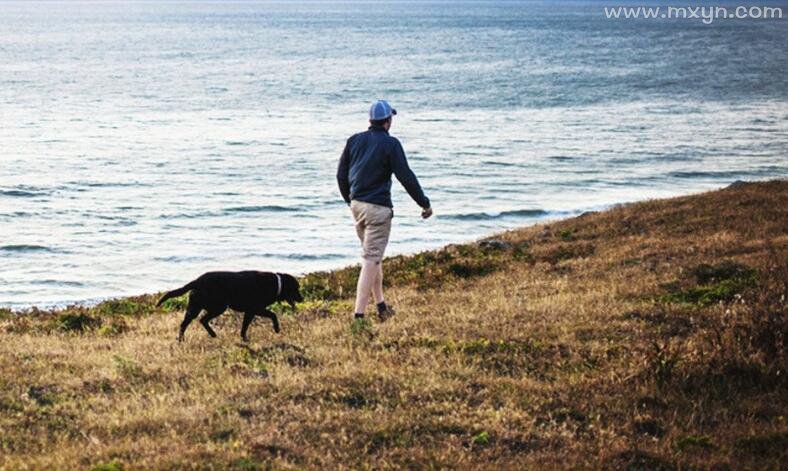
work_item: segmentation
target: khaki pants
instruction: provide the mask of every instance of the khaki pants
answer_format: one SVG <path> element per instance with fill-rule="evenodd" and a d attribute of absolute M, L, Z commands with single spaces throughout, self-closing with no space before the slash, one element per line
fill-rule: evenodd
<path fill-rule="evenodd" d="M 362 244 L 363 252 L 363 258 L 371 261 L 380 262 L 382 259 L 389 239 L 393 214 L 393 210 L 389 207 L 353 200 L 350 206 L 355 222 L 356 232 Z"/>

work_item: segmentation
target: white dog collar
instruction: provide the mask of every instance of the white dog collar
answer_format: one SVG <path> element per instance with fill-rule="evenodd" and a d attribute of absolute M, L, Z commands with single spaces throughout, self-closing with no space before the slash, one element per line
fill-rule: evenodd
<path fill-rule="evenodd" d="M 280 294 L 281 296 L 282 288 L 282 282 L 280 274 L 276 273 L 275 274 L 277 282 L 277 289 L 276 298 L 279 298 Z"/>

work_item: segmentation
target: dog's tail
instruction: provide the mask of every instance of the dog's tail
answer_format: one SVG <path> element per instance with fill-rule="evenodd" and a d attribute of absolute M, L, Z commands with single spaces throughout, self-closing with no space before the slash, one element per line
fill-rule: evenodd
<path fill-rule="evenodd" d="M 164 294 L 161 299 L 157 302 L 157 306 L 160 306 L 168 299 L 180 296 L 186 293 L 195 287 L 197 281 L 193 281 L 180 288 L 170 291 Z"/>

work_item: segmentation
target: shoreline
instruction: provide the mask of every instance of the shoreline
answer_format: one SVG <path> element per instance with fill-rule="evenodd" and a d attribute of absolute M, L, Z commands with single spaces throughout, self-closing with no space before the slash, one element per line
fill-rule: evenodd
<path fill-rule="evenodd" d="M 734 185 L 773 181 L 780 179 L 744 181 L 738 180 L 712 189 L 701 189 L 679 194 L 665 198 L 650 198 L 598 205 L 574 210 L 556 211 L 547 212 L 544 217 L 535 219 L 529 224 L 496 230 L 491 233 L 472 239 L 430 247 L 417 251 L 396 253 L 386 256 L 384 260 L 395 257 L 409 257 L 428 252 L 440 251 L 450 246 L 459 245 L 471 245 L 483 240 L 492 238 L 508 232 L 528 229 L 537 226 L 551 224 L 572 219 L 583 215 L 607 211 L 615 208 L 644 202 L 685 197 L 724 189 Z M 0 303 L 0 312 L 7 311 L 17 315 L 23 315 L 30 312 L 56 312 L 76 308 L 92 308 L 106 302 L 156 295 L 164 292 L 169 288 L 165 287 L 159 291 L 91 298 L 74 301 L 14 305 Z M 328 273 L 356 268 L 359 263 L 350 264 L 300 273 L 296 271 L 295 276 L 300 279 L 311 275 Z"/>

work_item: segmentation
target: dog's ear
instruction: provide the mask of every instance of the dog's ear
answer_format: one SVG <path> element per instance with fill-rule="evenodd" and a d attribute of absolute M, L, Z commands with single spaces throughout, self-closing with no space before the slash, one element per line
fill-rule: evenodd
<path fill-rule="evenodd" d="M 287 279 L 286 284 L 286 294 L 285 299 L 292 308 L 295 309 L 295 302 L 302 302 L 303 298 L 300 293 L 300 287 L 298 282 L 296 278 L 291 275 L 286 275 Z"/>

